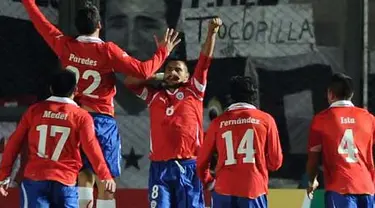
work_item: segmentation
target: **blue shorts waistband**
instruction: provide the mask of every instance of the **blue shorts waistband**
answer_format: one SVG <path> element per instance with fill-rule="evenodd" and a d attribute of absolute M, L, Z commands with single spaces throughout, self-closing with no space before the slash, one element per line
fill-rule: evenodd
<path fill-rule="evenodd" d="M 182 165 L 187 165 L 196 164 L 196 159 L 170 159 L 172 160 L 164 161 L 151 161 L 151 164 L 166 164 L 175 163 L 177 162 Z"/>
<path fill-rule="evenodd" d="M 114 117 L 108 114 L 99 113 L 95 112 L 89 112 L 89 114 L 93 117 L 101 117 L 110 118 L 114 119 Z"/>

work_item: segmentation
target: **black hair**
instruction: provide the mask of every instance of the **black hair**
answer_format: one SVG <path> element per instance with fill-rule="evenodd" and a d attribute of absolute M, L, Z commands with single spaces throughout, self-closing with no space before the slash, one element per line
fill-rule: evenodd
<path fill-rule="evenodd" d="M 332 92 L 332 94 L 337 98 L 335 99 L 344 100 L 350 100 L 354 92 L 352 78 L 342 73 L 336 73 L 332 75 L 330 84 L 329 85 L 328 90 Z"/>
<path fill-rule="evenodd" d="M 257 102 L 258 86 L 257 82 L 254 78 L 246 76 L 235 76 L 230 79 L 230 97 L 232 101 L 232 102 L 236 103 L 237 102 L 244 102 L 252 104 L 254 104 Z"/>
<path fill-rule="evenodd" d="M 51 91 L 51 92 L 53 96 L 62 97 L 70 97 L 74 93 L 76 86 L 76 82 L 77 82 L 75 73 L 69 70 L 61 70 L 57 72 L 52 76 L 50 87 Z"/>
<path fill-rule="evenodd" d="M 100 23 L 101 19 L 100 18 L 100 13 L 97 7 L 90 2 L 86 2 L 84 6 L 77 11 L 75 19 L 75 25 L 79 35 L 90 35 L 94 33 L 98 27 Z"/>

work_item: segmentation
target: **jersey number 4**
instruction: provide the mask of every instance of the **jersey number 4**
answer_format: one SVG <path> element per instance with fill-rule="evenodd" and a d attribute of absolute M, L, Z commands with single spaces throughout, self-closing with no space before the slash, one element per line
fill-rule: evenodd
<path fill-rule="evenodd" d="M 48 158 L 48 155 L 46 155 L 46 151 L 47 137 L 52 137 L 56 137 L 56 134 L 60 132 L 61 136 L 50 159 L 57 162 L 61 154 L 63 148 L 70 134 L 71 129 L 67 127 L 58 126 L 52 125 L 50 127 L 49 136 L 47 134 L 49 126 L 47 125 L 40 125 L 36 127 L 36 129 L 39 133 L 38 155 L 38 156 L 44 158 Z"/>
<path fill-rule="evenodd" d="M 87 70 L 82 74 L 82 78 L 88 80 L 91 76 L 93 79 L 93 81 L 89 87 L 85 89 L 82 93 L 87 96 L 94 98 L 99 98 L 99 96 L 97 95 L 92 95 L 92 94 L 99 86 L 101 81 L 101 77 L 99 72 L 92 70 Z M 75 73 L 77 82 L 80 78 L 80 73 L 78 68 L 72 66 L 68 66 L 65 68 Z"/>
<path fill-rule="evenodd" d="M 254 146 L 254 130 L 252 129 L 247 129 L 247 130 L 241 140 L 239 145 L 236 149 L 237 154 L 244 154 L 245 156 L 243 159 L 243 163 L 255 163 L 255 157 L 254 159 L 255 150 L 253 146 Z M 232 165 L 237 163 L 237 161 L 235 158 L 234 152 L 235 150 L 233 146 L 233 138 L 232 131 L 227 131 L 222 134 L 222 136 L 225 140 L 226 146 L 227 155 L 227 159 L 225 161 L 225 165 Z"/>
<path fill-rule="evenodd" d="M 347 157 L 345 158 L 346 162 L 350 163 L 354 163 L 358 162 L 358 158 L 357 158 L 356 154 L 358 154 L 358 150 L 354 142 L 354 138 L 353 131 L 352 129 L 346 129 L 339 145 L 338 149 L 338 153 L 341 154 L 347 154 Z"/>

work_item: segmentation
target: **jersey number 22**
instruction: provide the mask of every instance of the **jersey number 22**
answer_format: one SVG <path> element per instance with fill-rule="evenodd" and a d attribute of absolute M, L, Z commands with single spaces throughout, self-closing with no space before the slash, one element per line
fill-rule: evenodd
<path fill-rule="evenodd" d="M 233 138 L 232 131 L 227 131 L 222 134 L 222 136 L 225 140 L 226 146 L 227 158 L 225 161 L 225 165 L 232 165 L 237 164 L 237 160 L 235 158 L 234 151 L 236 150 L 237 154 L 245 154 L 245 156 L 243 159 L 243 163 L 255 163 L 255 157 L 254 159 L 255 150 L 253 146 L 254 146 L 254 130 L 252 129 L 247 129 L 247 130 L 242 138 L 238 147 L 238 148 L 234 149 L 233 144 Z"/>
<path fill-rule="evenodd" d="M 82 78 L 87 80 L 90 77 L 94 78 L 93 79 L 93 81 L 89 87 L 85 89 L 82 93 L 87 96 L 90 97 L 95 98 L 99 98 L 99 96 L 97 95 L 92 95 L 92 94 L 99 86 L 101 81 L 101 77 L 99 72 L 92 70 L 87 70 L 83 72 Z M 79 82 L 78 81 L 80 77 L 80 73 L 78 69 L 78 68 L 71 66 L 67 66 L 66 68 L 71 71 L 75 73 L 77 82 Z"/>

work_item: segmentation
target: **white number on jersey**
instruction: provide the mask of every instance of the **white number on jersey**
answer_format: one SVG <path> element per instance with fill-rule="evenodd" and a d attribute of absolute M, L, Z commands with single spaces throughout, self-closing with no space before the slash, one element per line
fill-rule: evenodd
<path fill-rule="evenodd" d="M 87 80 L 91 77 L 94 79 L 91 85 L 86 89 L 83 92 L 84 95 L 94 98 L 99 98 L 99 96 L 98 95 L 94 95 L 90 94 L 93 93 L 99 86 L 101 81 L 101 77 L 99 72 L 92 70 L 87 70 L 83 72 L 82 78 Z M 70 70 L 75 73 L 77 82 L 80 78 L 80 74 L 78 68 L 71 66 L 70 66 L 65 67 L 69 70 Z"/>
<path fill-rule="evenodd" d="M 355 144 L 354 139 L 353 130 L 351 129 L 346 129 L 339 145 L 338 149 L 338 153 L 341 154 L 347 154 L 347 157 L 345 158 L 346 162 L 350 163 L 354 163 L 358 162 L 358 158 L 357 158 L 356 154 L 358 154 L 358 150 Z"/>
<path fill-rule="evenodd" d="M 52 137 L 56 137 L 56 133 L 61 133 L 61 136 L 50 159 L 57 162 L 61 154 L 63 148 L 70 134 L 71 129 L 67 127 L 57 126 L 53 125 L 51 126 L 50 127 L 50 132 L 49 136 Z M 44 158 L 48 158 L 48 154 L 47 156 L 46 154 L 47 134 L 49 125 L 40 125 L 36 127 L 36 130 L 39 131 L 39 137 L 38 152 L 38 156 Z"/>
<path fill-rule="evenodd" d="M 252 129 L 247 129 L 237 149 L 236 149 L 237 154 L 245 154 L 245 156 L 243 159 L 243 163 L 255 163 L 255 159 L 254 157 L 255 151 L 253 146 L 254 144 L 254 130 Z M 237 161 L 235 158 L 234 152 L 235 150 L 233 146 L 233 140 L 232 131 L 227 131 L 222 134 L 222 136 L 225 140 L 226 144 L 227 158 L 225 161 L 225 165 L 232 165 L 237 163 Z"/>

